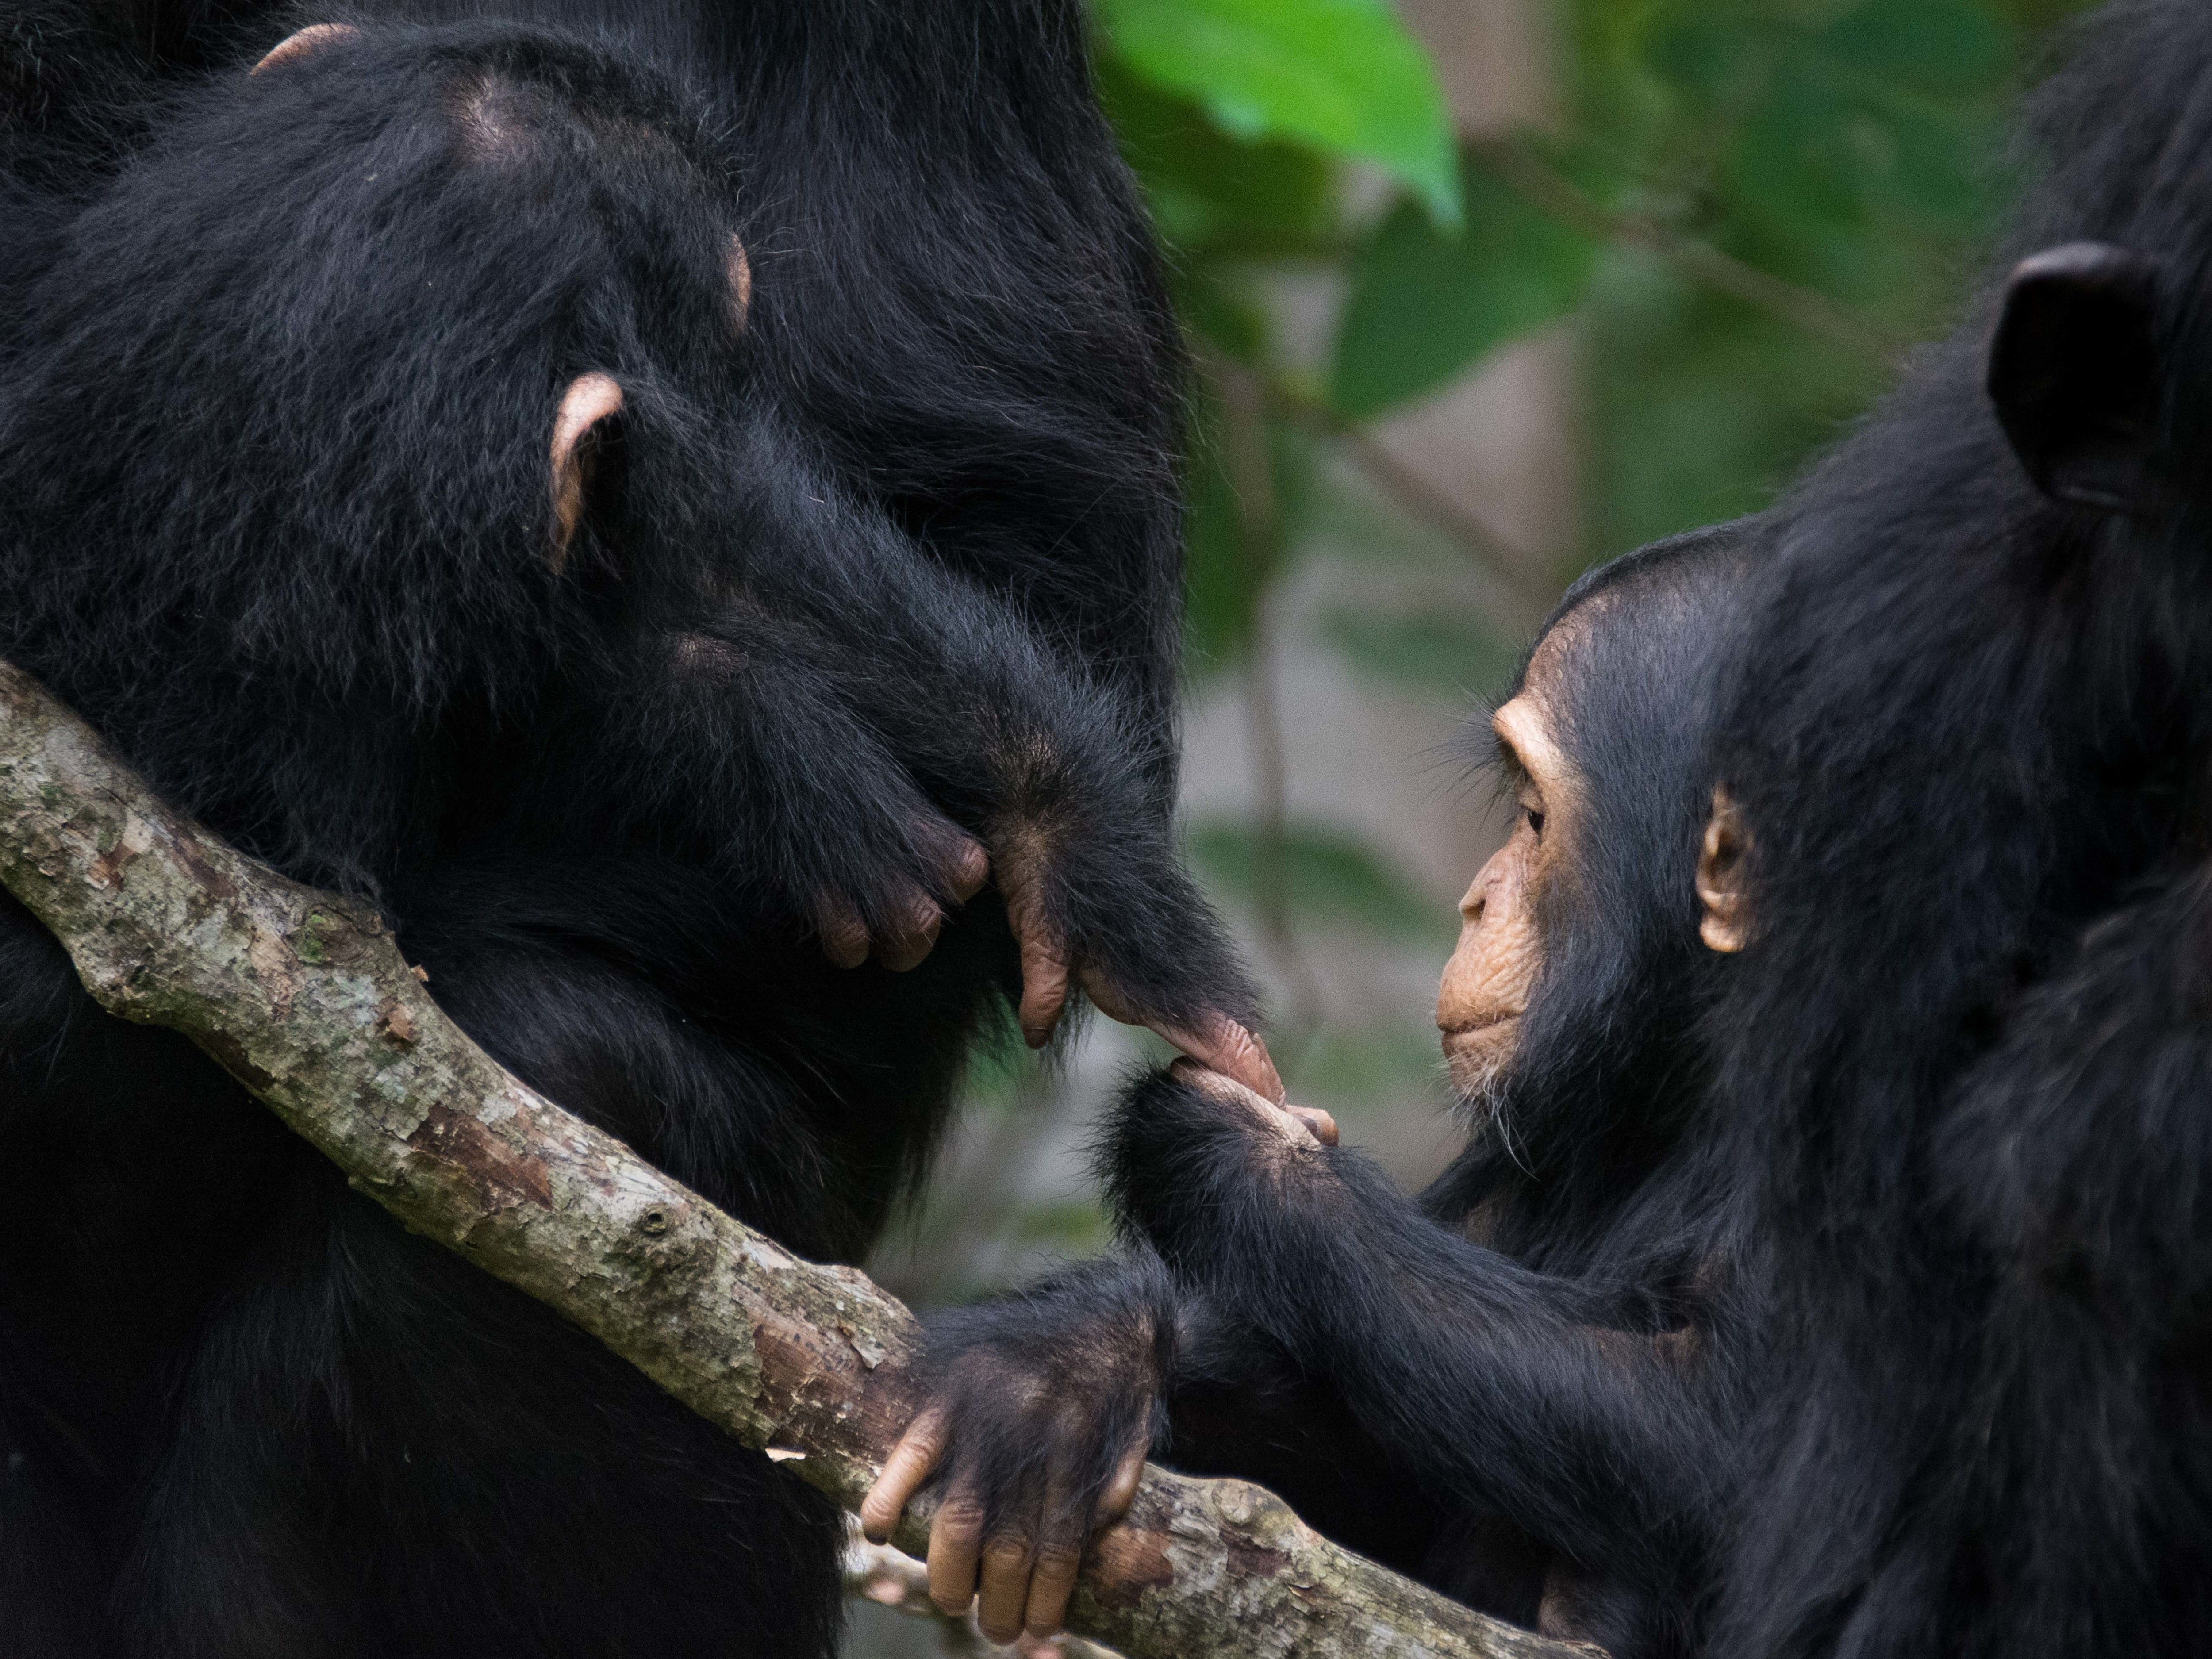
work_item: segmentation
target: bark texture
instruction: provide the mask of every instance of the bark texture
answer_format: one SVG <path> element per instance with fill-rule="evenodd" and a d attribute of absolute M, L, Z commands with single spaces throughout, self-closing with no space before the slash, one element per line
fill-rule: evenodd
<path fill-rule="evenodd" d="M 375 914 L 287 879 L 240 855 L 169 809 L 28 675 L 0 663 L 0 880 L 62 940 L 90 994 L 111 1013 L 186 1035 L 399 1219 L 550 1305 L 749 1446 L 764 1449 L 852 1511 L 911 1412 L 920 1332 L 909 1311 L 854 1269 L 805 1263 L 679 1185 L 620 1143 L 561 1109 L 500 1067 L 443 1015 Z M 1243 1482 L 1199 1481 L 1150 1469 L 1128 1520 L 1099 1540 L 1075 1598 L 1073 1628 L 1140 1659 L 1225 1653 L 1260 1659 L 1351 1659 L 1425 1653 L 1460 1659 L 1587 1659 L 1596 1650 L 1553 1643 L 1473 1613 L 1319 1538 L 1273 1496 Z M 926 1522 L 911 1516 L 898 1541 L 913 1552 L 926 1547 Z"/>

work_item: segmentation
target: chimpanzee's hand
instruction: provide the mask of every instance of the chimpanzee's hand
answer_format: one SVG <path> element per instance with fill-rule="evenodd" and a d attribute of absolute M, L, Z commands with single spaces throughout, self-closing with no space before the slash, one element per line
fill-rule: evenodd
<path fill-rule="evenodd" d="M 887 878 L 887 890 L 865 908 L 852 894 L 824 890 L 817 900 L 817 924 L 823 953 L 836 967 L 860 968 L 872 954 L 884 969 L 901 973 L 918 966 L 933 948 L 948 911 L 974 897 L 989 879 L 989 858 L 981 844 L 934 813 L 918 816 L 914 835 L 931 867 L 929 886 L 896 873 Z"/>
<path fill-rule="evenodd" d="M 1250 1310 L 1250 1285 L 1215 1281 L 1225 1263 L 1224 1240 L 1263 1236 L 1273 1242 L 1254 1247 L 1256 1258 L 1283 1257 L 1282 1271 L 1300 1285 L 1307 1270 L 1302 1261 L 1289 1218 L 1329 1209 L 1341 1200 L 1345 1155 L 1328 1151 L 1337 1141 L 1336 1126 L 1326 1112 L 1277 1106 L 1233 1080 L 1182 1060 L 1127 1089 L 1097 1143 L 1097 1175 L 1119 1231 L 1157 1255 L 1185 1286 L 1204 1286 L 1209 1297 L 1241 1316 Z M 1315 1222 L 1337 1237 L 1350 1231 L 1348 1220 Z"/>
<path fill-rule="evenodd" d="M 1102 1271 L 933 1322 L 931 1364 L 933 1396 L 892 1452 L 860 1512 L 869 1538 L 886 1540 L 911 1498 L 928 1486 L 943 1494 L 932 1523 L 928 1562 L 931 1597 L 949 1616 L 963 1613 L 980 1591 L 979 1626 L 994 1643 L 1051 1635 L 1060 1628 L 1085 1545 L 1128 1509 L 1157 1430 L 1165 1377 L 1172 1364 L 1173 1317 L 1164 1277 L 1149 1255 L 1138 1264 L 1102 1264 Z"/>
<path fill-rule="evenodd" d="M 1122 1024 L 1148 1027 L 1190 1059 L 1278 1104 L 1284 1100 L 1284 1085 L 1263 1042 L 1245 1021 L 1201 1000 L 1206 989 L 1242 989 L 1242 980 L 1220 945 L 1218 925 L 1163 840 L 1154 848 L 1152 836 L 1048 836 L 1027 826 L 994 848 L 994 869 L 1019 948 L 1024 985 L 1018 1020 L 1030 1047 L 1041 1048 L 1051 1040 L 1073 988 L 1079 987 L 1103 1014 Z"/>
<path fill-rule="evenodd" d="M 1322 1109 L 1293 1105 L 1279 1098 L 1269 1100 L 1235 1077 L 1183 1058 L 1171 1064 L 1168 1073 L 1176 1082 L 1198 1091 L 1219 1105 L 1234 1108 L 1248 1115 L 1250 1133 L 1275 1137 L 1294 1146 L 1336 1146 L 1340 1133 L 1332 1115 Z"/>

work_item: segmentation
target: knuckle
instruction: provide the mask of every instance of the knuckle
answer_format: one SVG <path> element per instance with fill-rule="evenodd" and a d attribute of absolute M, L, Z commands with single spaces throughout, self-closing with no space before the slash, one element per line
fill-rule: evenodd
<path fill-rule="evenodd" d="M 984 1512 L 981 1503 L 972 1497 L 949 1498 L 938 1510 L 934 1523 L 935 1530 L 951 1538 L 963 1539 L 981 1537 L 984 1523 Z"/>
<path fill-rule="evenodd" d="M 993 1538 L 985 1547 L 983 1555 L 988 1566 L 1004 1569 L 1024 1565 L 1030 1559 L 1031 1547 L 1029 1540 L 1018 1534 L 1001 1534 Z"/>
<path fill-rule="evenodd" d="M 1072 1542 L 1058 1541 L 1041 1547 L 1036 1554 L 1034 1571 L 1036 1577 L 1057 1581 L 1064 1579 L 1072 1580 L 1078 1573 L 1081 1557 L 1079 1549 Z"/>

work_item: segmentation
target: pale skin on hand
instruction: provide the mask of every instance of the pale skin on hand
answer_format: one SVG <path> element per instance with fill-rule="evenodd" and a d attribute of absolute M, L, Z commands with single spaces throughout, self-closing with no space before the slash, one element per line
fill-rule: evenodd
<path fill-rule="evenodd" d="M 1008 1644 L 1024 1632 L 1039 1639 L 1060 1631 L 1080 1565 L 1079 1547 L 1036 1553 L 1026 1540 L 1011 1538 L 985 1540 L 982 1509 L 970 1493 L 950 1492 L 933 1520 L 927 1564 L 932 1601 L 949 1616 L 957 1616 L 976 1603 L 979 1626 L 988 1640 Z M 945 1419 L 936 1412 L 925 1412 L 914 1421 L 890 1456 L 860 1511 L 863 1531 L 873 1541 L 885 1540 L 912 1498 L 933 1474 L 946 1448 Z M 1146 1446 L 1141 1440 L 1127 1449 L 1091 1516 L 1093 1532 L 1121 1519 L 1133 1501 L 1143 1471 Z"/>
<path fill-rule="evenodd" d="M 1005 1644 L 1024 1632 L 1040 1640 L 1060 1632 L 1080 1565 L 1082 1540 L 1040 1551 L 1025 1537 L 986 1538 L 982 1508 L 971 1494 L 957 1488 L 948 1492 L 933 1520 L 927 1561 L 932 1600 L 947 1615 L 957 1616 L 975 1604 L 978 1626 L 988 1640 Z M 860 1509 L 863 1531 L 872 1541 L 885 1541 L 908 1504 L 935 1472 L 946 1449 L 946 1422 L 940 1413 L 927 1409 L 915 1419 L 893 1450 Z M 1336 1142 L 1335 1125 L 1326 1113 L 1279 1105 L 1236 1079 L 1185 1058 L 1170 1068 L 1177 1080 L 1251 1114 L 1256 1128 L 1298 1150 L 1313 1151 Z M 1133 1503 L 1146 1462 L 1146 1443 L 1141 1439 L 1127 1448 L 1090 1517 L 1091 1534 L 1120 1520 Z M 1064 1509 L 1064 1499 L 1048 1492 L 1048 1512 Z"/>

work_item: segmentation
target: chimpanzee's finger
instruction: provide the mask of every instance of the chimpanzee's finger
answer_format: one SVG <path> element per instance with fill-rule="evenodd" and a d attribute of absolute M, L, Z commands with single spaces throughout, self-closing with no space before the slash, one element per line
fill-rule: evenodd
<path fill-rule="evenodd" d="M 1021 939 L 1022 999 L 1018 1020 L 1029 1047 L 1040 1049 L 1050 1042 L 1066 1008 L 1069 981 L 1066 960 L 1048 941 L 1027 935 Z"/>
<path fill-rule="evenodd" d="M 965 1612 L 975 1595 L 978 1566 L 982 1553 L 984 1509 L 971 1490 L 963 1487 L 948 1495 L 933 1518 L 927 1563 L 932 1603 L 948 1616 L 957 1617 Z"/>
<path fill-rule="evenodd" d="M 1044 1526 L 1036 1546 L 1021 1626 L 1029 1638 L 1042 1639 L 1058 1633 L 1065 1626 L 1066 1607 L 1075 1583 L 1088 1531 L 1085 1519 L 1070 1499 L 1064 1480 L 1054 1480 L 1048 1492 Z"/>
<path fill-rule="evenodd" d="M 1236 1079 L 1272 1104 L 1282 1106 L 1287 1095 L 1274 1062 L 1261 1040 L 1244 1024 L 1218 1014 L 1193 1033 L 1160 1025 L 1153 1028 L 1186 1054 L 1220 1073 Z"/>
<path fill-rule="evenodd" d="M 1262 1041 L 1242 1024 L 1218 1013 L 1210 1017 L 1196 1030 L 1146 1017 L 1135 1011 L 1117 990 L 1095 974 L 1085 975 L 1084 989 L 1101 1012 L 1121 1024 L 1146 1026 L 1200 1066 L 1235 1080 L 1276 1107 L 1283 1106 L 1286 1093 L 1278 1072 Z"/>
<path fill-rule="evenodd" d="M 988 882 L 991 866 L 988 852 L 980 842 L 963 835 L 959 837 L 950 854 L 940 862 L 940 872 L 944 885 L 956 904 L 963 904 L 975 896 Z"/>
<path fill-rule="evenodd" d="M 1296 1146 L 1310 1147 L 1335 1142 L 1335 1125 L 1328 1114 L 1304 1108 L 1293 1109 L 1269 1102 L 1241 1082 L 1185 1058 L 1174 1061 L 1170 1073 L 1176 1080 L 1200 1091 L 1217 1101 L 1240 1108 L 1257 1121 L 1257 1124 Z M 1326 1142 L 1316 1121 L 1327 1128 Z"/>
<path fill-rule="evenodd" d="M 1094 1526 L 1103 1528 L 1120 1521 L 1127 1512 L 1134 1500 L 1147 1460 L 1148 1445 L 1141 1442 L 1129 1449 L 1100 1496 L 1093 1518 Z"/>
<path fill-rule="evenodd" d="M 977 1601 L 977 1626 L 987 1640 L 1001 1646 L 1013 1642 L 1021 1633 L 1029 1596 L 1034 1557 L 1029 1540 L 1018 1534 L 1003 1532 L 994 1534 L 982 1551 L 980 1589 Z"/>
<path fill-rule="evenodd" d="M 1023 988 L 1018 1019 L 1028 1046 L 1039 1049 L 1049 1042 L 1064 1011 L 1071 983 L 1066 945 L 1047 916 L 1036 881 L 1001 867 L 1000 872 L 1008 921 L 1018 945 Z"/>
<path fill-rule="evenodd" d="M 887 1542 L 910 1500 L 935 1471 L 947 1444 L 947 1419 L 942 1412 L 926 1409 L 909 1424 L 864 1499 L 860 1513 L 864 1534 L 873 1543 Z"/>
<path fill-rule="evenodd" d="M 866 925 L 857 911 L 840 896 L 824 893 L 817 902 L 817 926 L 823 953 L 834 965 L 848 969 L 860 967 L 868 958 L 870 940 Z"/>
<path fill-rule="evenodd" d="M 313 54 L 318 48 L 356 36 L 359 31 L 349 25 L 331 23 L 310 24 L 289 35 L 259 59 L 250 72 L 252 76 Z"/>
<path fill-rule="evenodd" d="M 874 941 L 874 951 L 882 966 L 892 972 L 906 972 L 921 964 L 933 946 L 945 916 L 941 906 L 918 888 L 906 886 L 894 909 L 895 922 Z"/>

